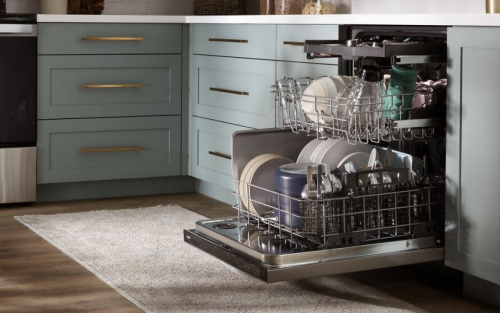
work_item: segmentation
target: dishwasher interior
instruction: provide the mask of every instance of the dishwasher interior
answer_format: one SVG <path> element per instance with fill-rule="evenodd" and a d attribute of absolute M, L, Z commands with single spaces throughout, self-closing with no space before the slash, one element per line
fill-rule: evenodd
<path fill-rule="evenodd" d="M 446 88 L 425 88 L 405 93 L 381 95 L 376 99 L 365 96 L 363 102 L 352 102 L 352 93 L 341 93 L 335 98 L 308 96 L 302 92 L 314 80 L 307 78 L 286 78 L 277 81 L 272 90 L 275 94 L 276 128 L 235 132 L 232 143 L 232 163 L 235 199 L 235 216 L 225 219 L 198 221 L 193 229 L 184 231 L 184 241 L 220 259 L 234 271 L 256 277 L 268 283 L 442 260 L 443 256 L 445 186 Z M 446 27 L 343 26 L 339 40 L 305 41 L 305 58 L 339 57 L 340 73 L 352 77 L 368 66 L 375 66 L 386 76 L 394 65 L 409 65 L 418 72 L 418 81 L 446 83 Z M 269 180 L 261 184 L 253 184 L 241 179 L 246 166 L 257 157 L 264 154 L 273 154 L 294 162 L 299 158 L 302 152 L 313 140 L 332 141 L 340 139 L 357 149 L 369 149 L 382 159 L 390 155 L 393 160 L 390 167 L 381 166 L 352 170 L 332 167 L 331 172 L 338 177 L 340 188 L 322 194 L 319 187 L 322 183 L 322 168 L 309 169 L 305 196 L 292 196 L 269 186 Z M 414 104 L 416 97 L 424 98 L 424 105 L 407 107 L 402 105 L 410 97 Z M 307 104 L 314 109 L 306 114 L 304 108 Z M 294 170 L 292 165 L 289 173 L 298 174 Z"/>

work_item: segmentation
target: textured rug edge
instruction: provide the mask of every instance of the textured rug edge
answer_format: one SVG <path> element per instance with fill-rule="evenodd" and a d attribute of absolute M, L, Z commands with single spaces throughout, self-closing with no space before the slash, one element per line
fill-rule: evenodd
<path fill-rule="evenodd" d="M 43 216 L 46 215 L 26 215 L 24 216 L 15 216 L 14 218 L 23 225 L 45 240 L 64 253 L 88 270 L 104 282 L 138 307 L 144 311 L 148 313 L 154 313 L 141 303 L 133 298 L 133 297 L 110 281 L 105 277 L 95 270 L 82 260 L 77 257 L 72 253 L 68 251 L 50 238 L 42 233 L 37 229 L 23 220 L 24 217 Z M 142 209 L 149 209 L 163 207 L 175 207 L 184 208 L 178 205 L 158 205 L 151 207 L 145 207 L 133 209 L 109 210 L 101 210 L 81 212 L 67 213 L 59 213 L 62 214 L 73 214 L 94 212 L 111 211 L 133 210 Z M 59 215 L 57 214 L 48 214 L 51 215 Z"/>

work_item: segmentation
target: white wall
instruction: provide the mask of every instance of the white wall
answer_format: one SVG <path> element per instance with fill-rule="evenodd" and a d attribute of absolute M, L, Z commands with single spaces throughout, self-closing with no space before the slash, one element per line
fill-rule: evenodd
<path fill-rule="evenodd" d="M 103 13 L 104 14 L 147 15 L 192 15 L 193 11 L 193 4 L 194 0 L 105 0 L 105 9 Z M 7 0 L 7 13 L 40 13 L 40 0 Z"/>
<path fill-rule="evenodd" d="M 463 13 L 463 14 L 486 13 L 486 0 L 352 0 L 352 14 L 423 14 L 427 13 L 440 14 L 450 14 L 454 13 L 459 14 Z"/>
<path fill-rule="evenodd" d="M 117 0 L 105 0 L 105 9 L 103 14 L 111 14 L 136 15 L 134 14 L 143 15 L 193 15 L 193 6 L 194 0 Z"/>
<path fill-rule="evenodd" d="M 445 14 L 450 13 L 485 13 L 485 0 L 337 0 L 344 4 L 345 13 L 349 13 L 349 6 L 351 6 L 350 11 L 354 14 L 394 14 L 415 13 L 419 14 L 424 13 L 441 13 Z M 104 14 L 138 14 L 161 15 L 191 15 L 193 11 L 193 4 L 194 0 L 105 0 L 105 9 Z M 38 13 L 40 8 L 40 0 L 7 0 L 7 12 L 12 13 Z M 251 14 L 257 14 L 259 0 L 247 0 L 248 6 L 248 12 Z"/>

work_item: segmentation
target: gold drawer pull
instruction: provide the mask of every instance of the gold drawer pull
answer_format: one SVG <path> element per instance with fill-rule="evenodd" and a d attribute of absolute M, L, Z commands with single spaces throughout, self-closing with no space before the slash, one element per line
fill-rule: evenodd
<path fill-rule="evenodd" d="M 209 41 L 212 42 L 219 42 L 236 43 L 248 43 L 248 40 L 240 39 L 229 39 L 213 38 L 209 38 Z"/>
<path fill-rule="evenodd" d="M 215 88 L 211 87 L 210 90 L 211 91 L 226 93 L 234 94 L 239 95 L 243 95 L 248 96 L 249 94 L 248 92 L 244 92 L 231 90 L 219 88 Z"/>
<path fill-rule="evenodd" d="M 128 147 L 108 148 L 91 148 L 81 149 L 81 153 L 85 154 L 94 153 L 113 152 L 118 152 L 135 151 L 139 151 L 144 150 L 144 148 L 140 146 L 135 146 L 133 147 Z"/>
<path fill-rule="evenodd" d="M 144 84 L 97 84 L 91 85 L 85 84 L 81 86 L 83 87 L 81 88 L 90 89 L 96 89 L 115 88 L 139 88 L 144 87 Z"/>
<path fill-rule="evenodd" d="M 214 151 L 209 151 L 209 154 L 215 156 L 226 159 L 230 160 L 233 158 L 230 155 Z"/>
<path fill-rule="evenodd" d="M 85 41 L 143 41 L 144 39 L 144 37 L 83 37 L 82 39 Z"/>
<path fill-rule="evenodd" d="M 304 42 L 298 42 L 288 41 L 284 41 L 284 43 L 282 44 L 286 45 L 297 46 L 301 46 L 303 47 L 305 45 Z"/>

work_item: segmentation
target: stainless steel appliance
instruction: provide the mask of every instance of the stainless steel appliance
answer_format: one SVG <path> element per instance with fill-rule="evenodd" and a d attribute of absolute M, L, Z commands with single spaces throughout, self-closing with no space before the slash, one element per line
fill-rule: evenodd
<path fill-rule="evenodd" d="M 407 108 L 383 106 L 397 101 L 393 97 L 415 97 L 415 92 L 364 98 L 370 104 L 356 107 L 348 98 L 313 98 L 308 100 L 299 92 L 302 79 L 285 79 L 275 84 L 277 129 L 243 131 L 234 133 L 232 161 L 236 200 L 236 217 L 196 222 L 195 229 L 185 230 L 184 237 L 186 242 L 216 257 L 236 270 L 256 277 L 268 282 L 275 282 L 434 261 L 443 260 L 444 212 L 444 169 L 445 99 L 437 100 L 433 105 Z M 298 198 L 254 185 L 241 178 L 245 166 L 254 158 L 263 154 L 274 154 L 296 161 L 300 152 L 314 138 L 325 140 L 343 138 L 353 145 L 373 145 L 379 149 L 389 148 L 415 156 L 412 165 L 406 160 L 394 168 L 370 169 L 360 172 L 347 172 L 342 175 L 343 193 L 315 198 Z M 343 28 L 342 41 L 305 41 L 305 51 L 310 58 L 325 57 L 343 57 L 343 73 L 353 77 L 364 65 L 377 66 L 388 74 L 393 65 L 410 64 L 419 70 L 420 79 L 445 79 L 446 43 L 446 29 L 432 28 L 352 26 Z M 251 211 L 252 204 L 269 207 L 269 214 L 257 214 Z M 275 199 L 262 201 L 252 198 L 252 190 L 268 194 L 261 199 Z M 304 101 L 312 102 L 314 110 L 304 115 Z M 359 175 L 372 175 L 376 182 L 368 184 Z M 384 119 L 383 116 L 394 116 L 394 112 L 406 118 L 398 120 Z M 359 39 L 356 45 L 347 45 L 346 40 Z M 394 181 L 386 181 L 384 176 L 397 177 Z M 307 117 L 316 113 L 316 118 Z"/>
<path fill-rule="evenodd" d="M 0 18 L 0 203 L 32 202 L 36 200 L 36 144 L 37 80 L 37 28 L 35 15 L 24 15 L 2 14 Z"/>

